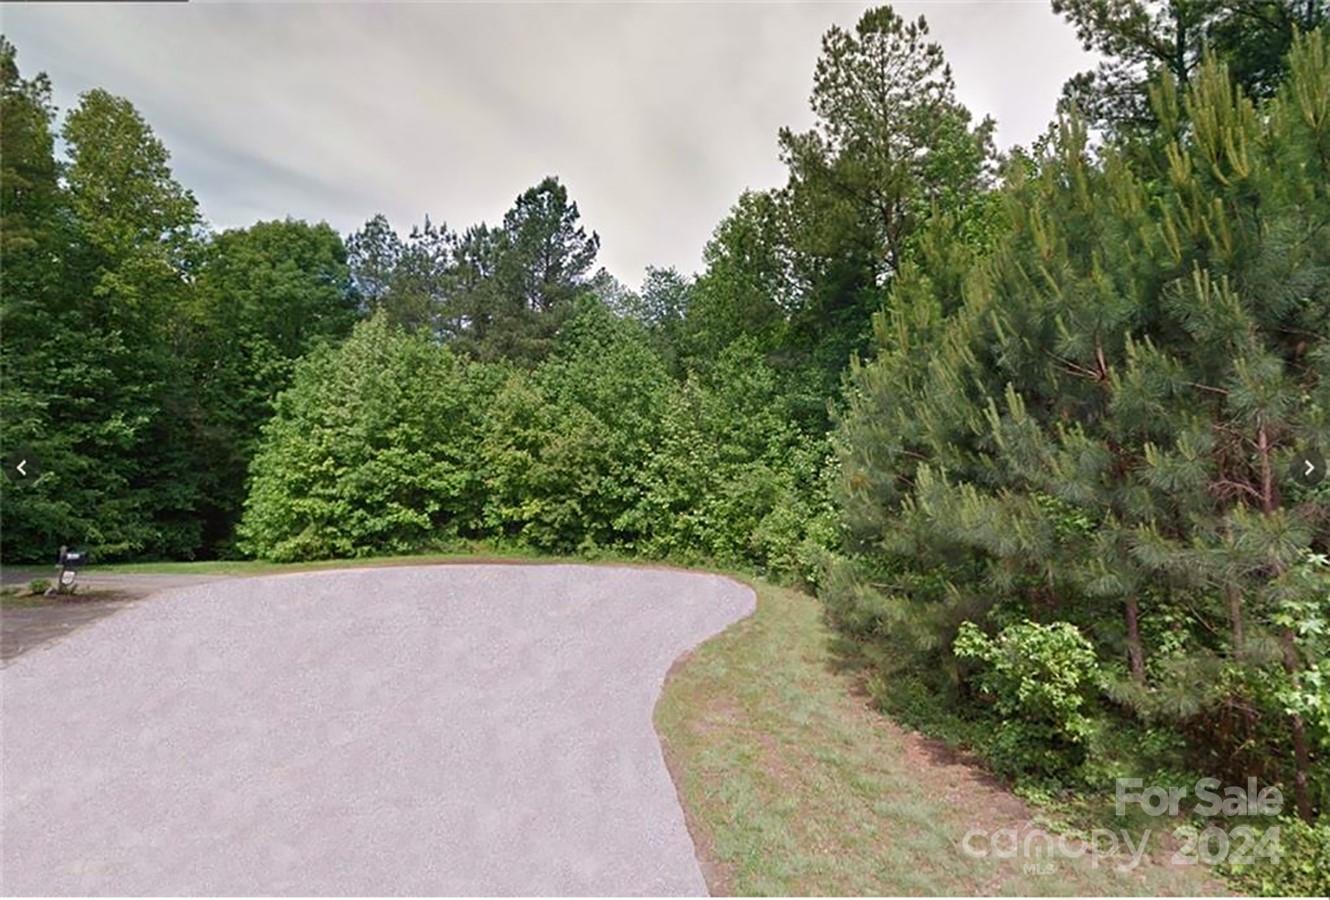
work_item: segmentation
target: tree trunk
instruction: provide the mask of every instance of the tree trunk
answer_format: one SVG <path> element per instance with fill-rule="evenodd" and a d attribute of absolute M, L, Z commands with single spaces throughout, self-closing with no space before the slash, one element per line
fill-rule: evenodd
<path fill-rule="evenodd" d="M 1245 655 L 1245 628 L 1241 593 L 1235 584 L 1229 582 L 1225 588 L 1230 619 L 1232 650 L 1233 659 L 1239 663 L 1243 662 Z M 1255 712 L 1249 703 L 1243 702 L 1242 707 L 1242 716 L 1246 729 L 1245 740 L 1253 740 L 1256 734 L 1256 719 Z"/>
<path fill-rule="evenodd" d="M 1257 446 L 1261 464 L 1261 495 L 1262 510 L 1267 513 L 1272 512 L 1281 505 L 1281 498 L 1274 477 L 1271 455 L 1273 450 L 1264 423 L 1258 427 Z"/>
<path fill-rule="evenodd" d="M 1127 648 L 1132 679 L 1139 684 L 1144 684 L 1145 676 L 1143 652 L 1139 631 L 1139 612 L 1137 599 L 1134 595 L 1127 597 L 1125 605 L 1125 616 Z"/>
<path fill-rule="evenodd" d="M 1227 596 L 1231 630 L 1232 654 L 1235 660 L 1242 661 L 1244 654 L 1245 638 L 1241 595 L 1235 584 L 1229 583 L 1225 589 Z"/>

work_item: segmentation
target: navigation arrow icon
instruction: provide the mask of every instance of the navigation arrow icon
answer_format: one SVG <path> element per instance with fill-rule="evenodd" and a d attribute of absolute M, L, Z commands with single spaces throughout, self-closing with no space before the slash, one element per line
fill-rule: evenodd
<path fill-rule="evenodd" d="M 1290 475 L 1294 481 L 1309 487 L 1313 487 L 1320 483 L 1327 475 L 1327 466 L 1325 457 L 1319 452 L 1311 450 L 1306 450 L 1301 452 L 1296 456 L 1290 469 Z"/>
<path fill-rule="evenodd" d="M 43 469 L 40 458 L 30 447 L 20 446 L 5 455 L 3 471 L 14 483 L 28 483 L 41 476 Z"/>

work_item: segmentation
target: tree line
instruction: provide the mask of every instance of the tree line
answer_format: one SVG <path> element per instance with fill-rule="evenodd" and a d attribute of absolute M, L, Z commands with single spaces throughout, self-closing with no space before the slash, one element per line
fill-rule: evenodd
<path fill-rule="evenodd" d="M 45 77 L 22 78 L 5 43 L 0 224 L 4 446 L 30 445 L 46 466 L 36 483 L 5 487 L 4 560 L 45 559 L 61 541 L 87 542 L 104 558 L 248 555 L 287 560 L 404 552 L 473 541 L 574 554 L 616 553 L 750 568 L 813 586 L 839 632 L 871 668 L 874 697 L 894 714 L 962 741 L 1032 791 L 1099 790 L 1123 772 L 1184 785 L 1199 774 L 1279 785 L 1289 798 L 1289 860 L 1272 881 L 1245 881 L 1249 888 L 1324 895 L 1330 843 L 1323 816 L 1330 798 L 1330 484 L 1299 484 L 1288 471 L 1302 450 L 1330 451 L 1330 58 L 1326 3 L 1303 0 L 1053 0 L 1100 65 L 1066 84 L 1055 121 L 1032 146 L 996 150 L 993 123 L 966 110 L 928 25 L 881 6 L 824 35 L 810 97 L 814 127 L 776 136 L 788 178 L 777 189 L 744 192 L 713 233 L 696 276 L 656 268 L 633 290 L 596 267 L 599 240 L 555 177 L 524 191 L 499 223 L 455 231 L 429 219 L 404 234 L 380 215 L 344 239 L 328 227 L 288 219 L 212 234 L 169 169 L 167 152 L 129 102 L 92 90 L 57 128 Z"/>
<path fill-rule="evenodd" d="M 739 301 L 715 278 L 698 282 L 670 270 L 650 270 L 640 291 L 629 290 L 595 264 L 599 243 L 559 180 L 550 176 L 517 197 L 500 223 L 455 231 L 428 219 L 403 235 L 379 214 L 344 239 L 327 225 L 287 219 L 214 233 L 205 227 L 196 200 L 172 175 L 167 150 L 130 102 L 101 90 L 88 91 L 58 124 L 46 76 L 22 77 L 13 45 L 0 45 L 4 102 L 3 233 L 3 443 L 39 459 L 44 472 L 32 482 L 7 482 L 2 549 L 5 561 L 46 561 L 61 543 L 85 545 L 98 560 L 251 556 L 286 559 L 401 552 L 479 539 L 562 552 L 639 552 L 749 566 L 793 568 L 811 522 L 827 528 L 825 407 L 790 400 L 791 369 L 774 363 L 741 314 L 714 324 L 722 303 L 757 303 L 758 283 Z M 749 260 L 741 222 L 711 243 L 712 258 Z M 468 470 L 442 476 L 446 457 Z"/>

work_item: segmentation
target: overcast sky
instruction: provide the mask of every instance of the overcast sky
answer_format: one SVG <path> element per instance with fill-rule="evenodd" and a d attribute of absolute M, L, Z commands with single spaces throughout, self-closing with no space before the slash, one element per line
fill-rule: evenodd
<path fill-rule="evenodd" d="M 62 112 L 85 90 L 100 86 L 132 100 L 170 150 L 177 179 L 196 193 L 207 219 L 218 229 L 284 216 L 327 221 L 345 234 L 380 210 L 403 232 L 426 214 L 455 228 L 499 219 L 517 194 L 547 174 L 558 174 L 602 241 L 601 264 L 634 287 L 648 263 L 695 271 L 711 231 L 743 189 L 775 186 L 784 180 L 775 140 L 779 127 L 810 125 L 807 101 L 821 34 L 832 24 L 852 27 L 866 3 L 808 3 L 495 4 L 36 4 L 0 6 L 2 30 L 17 46 L 22 71 L 49 73 Z M 1028 142 L 1046 128 L 1063 80 L 1090 64 L 1067 25 L 1051 13 L 1047 0 L 932 1 L 894 4 L 903 15 L 925 14 L 955 73 L 959 96 L 976 114 L 996 117 L 1000 146 Z"/>

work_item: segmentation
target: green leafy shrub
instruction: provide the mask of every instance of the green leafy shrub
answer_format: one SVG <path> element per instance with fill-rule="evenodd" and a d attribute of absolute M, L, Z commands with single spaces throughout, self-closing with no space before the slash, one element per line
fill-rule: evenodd
<path fill-rule="evenodd" d="M 1309 730 L 1312 741 L 1324 753 L 1330 754 L 1330 556 L 1306 551 L 1287 575 L 1289 589 L 1282 598 L 1275 616 L 1275 625 L 1285 629 L 1307 663 L 1293 678 L 1284 672 L 1278 690 L 1278 700 L 1284 707 L 1301 715 Z M 1330 773 L 1323 776 L 1330 782 Z M 1324 789 L 1330 792 L 1330 783 Z"/>
<path fill-rule="evenodd" d="M 989 751 L 995 766 L 1006 774 L 1057 777 L 1070 776 L 1085 759 L 1085 749 L 1092 732 L 1092 721 L 1084 712 L 1087 696 L 1094 688 L 1100 675 L 1092 646 L 1074 625 L 1063 621 L 1044 625 L 1029 621 L 1004 627 L 995 638 L 988 638 L 973 622 L 963 622 L 952 649 L 959 658 L 976 660 L 982 664 L 977 681 L 982 692 L 990 698 L 1001 720 Z"/>
<path fill-rule="evenodd" d="M 646 491 L 640 508 L 647 536 L 642 549 L 650 555 L 706 559 L 737 565 L 750 565 L 784 574 L 795 574 L 801 565 L 799 554 L 812 555 L 802 544 L 808 537 L 830 530 L 825 521 L 833 516 L 821 476 L 825 439 L 809 437 L 791 424 L 790 400 L 752 338 L 740 338 L 720 351 L 702 371 L 694 371 L 669 399 L 659 441 L 645 464 Z M 823 532 L 809 528 L 818 521 Z"/>
<path fill-rule="evenodd" d="M 246 507 L 239 531 L 243 550 L 268 559 L 289 560 L 408 552 L 461 539 L 483 539 L 547 552 L 593 554 L 608 551 L 789 572 L 811 569 L 834 524 L 821 470 L 823 446 L 791 427 L 774 372 L 745 341 L 723 352 L 706 373 L 676 383 L 646 329 L 586 296 L 558 334 L 549 357 L 532 370 L 468 361 L 419 333 L 407 333 L 382 314 L 360 325 L 342 347 L 318 349 L 298 364 L 291 389 L 280 395 L 253 464 Z"/>
<path fill-rule="evenodd" d="M 1222 866 L 1222 871 L 1239 890 L 1262 896 L 1289 896 L 1330 897 L 1330 824 L 1322 822 L 1313 825 L 1292 817 L 1280 819 L 1274 827 L 1279 827 L 1278 859 L 1258 861 L 1250 864 Z"/>
<path fill-rule="evenodd" d="M 319 350 L 299 363 L 290 389 L 278 396 L 276 416 L 265 425 L 261 444 L 251 468 L 251 483 L 239 532 L 245 551 L 272 560 L 295 560 L 409 552 L 481 531 L 478 513 L 483 486 L 476 462 L 480 444 L 480 411 L 487 405 L 499 373 L 491 367 L 465 362 L 447 350 L 391 325 L 383 314 L 359 325 L 341 348 Z"/>
<path fill-rule="evenodd" d="M 484 416 L 482 459 L 486 495 L 483 519 L 499 536 L 552 552 L 592 552 L 598 548 L 635 549 L 646 527 L 638 508 L 646 488 L 642 469 L 657 443 L 672 383 L 664 363 L 644 329 L 635 322 L 619 318 L 594 298 L 585 298 L 559 335 L 552 355 L 530 375 L 511 375 Z"/>
<path fill-rule="evenodd" d="M 46 593 L 52 586 L 50 579 L 41 578 L 30 580 L 27 586 L 30 595 L 41 595 Z"/>

